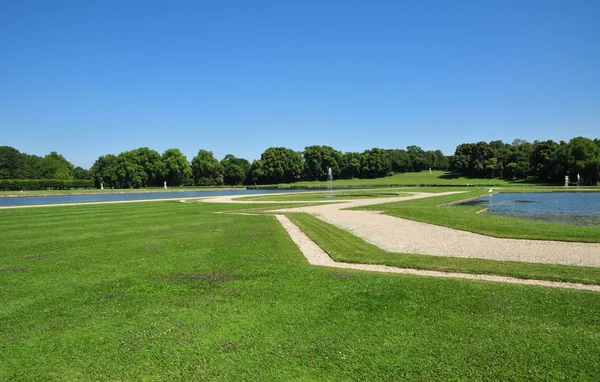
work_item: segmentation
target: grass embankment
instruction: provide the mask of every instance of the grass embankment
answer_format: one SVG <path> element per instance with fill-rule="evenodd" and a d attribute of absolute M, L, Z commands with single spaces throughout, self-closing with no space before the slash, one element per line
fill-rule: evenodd
<path fill-rule="evenodd" d="M 385 251 L 341 229 L 320 220 L 308 214 L 300 213 L 288 213 L 287 216 L 304 232 L 336 261 L 354 263 L 387 265 L 404 268 L 410 268 L 452 272 L 508 276 L 527 279 L 535 279 L 593 284 L 600 284 L 600 268 L 530 263 L 507 261 L 495 261 L 480 259 L 469 259 L 426 255 L 394 253 Z"/>
<path fill-rule="evenodd" d="M 163 202 L 0 210 L 0 380 L 174 380 L 355 380 L 548 379 L 599 380 L 600 293 L 537 287 L 336 270 L 309 265 L 274 217 L 225 215 L 213 212 L 250 206 Z"/>
<path fill-rule="evenodd" d="M 501 179 L 469 178 L 463 177 L 457 177 L 450 173 L 442 171 L 432 171 L 431 175 L 427 170 L 422 172 L 411 172 L 396 174 L 392 176 L 372 179 L 335 179 L 332 183 L 334 187 L 364 187 L 387 186 L 401 186 L 405 185 L 412 186 L 424 186 L 433 185 L 448 186 L 452 185 L 471 186 L 481 185 L 488 186 L 496 186 L 523 185 L 521 181 L 512 182 Z M 309 182 L 297 182 L 290 184 L 279 184 L 279 188 L 296 187 L 312 187 L 327 188 L 328 181 L 311 181 Z"/>
<path fill-rule="evenodd" d="M 382 204 L 356 208 L 361 209 L 382 211 L 386 214 L 417 221 L 439 225 L 496 237 L 526 239 L 583 242 L 600 242 L 600 226 L 576 226 L 487 214 L 476 214 L 483 208 L 476 206 L 441 206 L 441 204 L 454 202 L 465 199 L 486 195 L 488 189 L 464 189 L 422 188 L 414 191 L 467 191 L 464 193 L 414 200 Z"/>
<path fill-rule="evenodd" d="M 315 192 L 281 195 L 273 195 L 251 196 L 239 198 L 235 200 L 260 201 L 278 201 L 282 202 L 289 201 L 328 201 L 360 199 L 379 198 L 396 197 L 409 196 L 410 193 L 393 190 L 357 190 L 353 191 L 343 191 L 321 192 Z"/>

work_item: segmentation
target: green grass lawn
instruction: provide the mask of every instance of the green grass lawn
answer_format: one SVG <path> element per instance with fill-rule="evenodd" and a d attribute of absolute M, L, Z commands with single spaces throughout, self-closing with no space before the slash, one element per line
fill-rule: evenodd
<path fill-rule="evenodd" d="M 0 210 L 0 380 L 317 380 L 353 380 L 562 379 L 594 381 L 600 379 L 600 293 L 573 290 L 339 270 L 310 266 L 274 217 L 214 214 L 218 211 L 251 208 L 247 205 L 225 205 L 169 201 L 163 202 Z"/>
<path fill-rule="evenodd" d="M 432 171 L 431 175 L 427 170 L 422 172 L 411 172 L 396 174 L 392 176 L 372 179 L 337 179 L 333 181 L 333 187 L 357 187 L 407 185 L 413 186 L 417 185 L 479 185 L 496 186 L 519 185 L 524 184 L 521 182 L 512 182 L 501 179 L 469 178 L 463 177 L 455 177 L 450 173 L 442 171 Z M 327 181 L 311 181 L 309 182 L 297 182 L 290 184 L 280 184 L 279 186 L 283 188 L 291 186 L 298 187 L 318 187 L 327 188 Z"/>
<path fill-rule="evenodd" d="M 341 262 L 365 264 L 379 264 L 400 267 L 451 272 L 498 275 L 529 279 L 536 279 L 593 284 L 600 284 L 600 268 L 531 263 L 510 261 L 496 261 L 481 259 L 473 259 L 387 252 L 341 229 L 322 221 L 311 215 L 303 213 L 288 213 L 287 216 L 305 233 L 335 260 Z"/>
<path fill-rule="evenodd" d="M 473 206 L 439 206 L 443 204 L 480 196 L 488 194 L 487 188 L 450 188 L 434 187 L 432 188 L 415 188 L 414 192 L 423 191 L 431 192 L 440 191 L 465 191 L 464 193 L 444 196 L 382 204 L 356 208 L 362 209 L 382 211 L 386 214 L 432 224 L 440 225 L 491 236 L 526 239 L 552 240 L 586 242 L 600 242 L 600 226 L 576 226 L 487 214 L 476 214 L 483 207 Z M 511 187 L 502 190 L 511 191 Z M 535 190 L 528 187 L 527 191 Z"/>

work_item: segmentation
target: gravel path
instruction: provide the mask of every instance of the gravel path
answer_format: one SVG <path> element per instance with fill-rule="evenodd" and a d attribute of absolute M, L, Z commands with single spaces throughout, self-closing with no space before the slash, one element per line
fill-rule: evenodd
<path fill-rule="evenodd" d="M 536 285 L 559 288 L 584 290 L 600 292 L 600 286 L 575 283 L 555 282 L 551 281 L 520 279 L 510 277 L 487 275 L 480 275 L 446 272 L 419 270 L 378 265 L 356 264 L 336 262 L 331 259 L 328 254 L 319 247 L 285 216 L 281 215 L 276 215 L 276 217 L 307 259 L 311 265 L 332 267 L 337 268 L 401 274 L 407 274 L 423 276 L 450 278 L 458 278 L 465 279 L 531 285 Z"/>
<path fill-rule="evenodd" d="M 600 243 L 570 243 L 566 242 L 496 238 L 440 226 L 384 215 L 375 211 L 364 211 L 342 210 L 345 208 L 363 206 L 398 201 L 402 201 L 447 194 L 449 193 L 416 193 L 411 196 L 400 198 L 389 198 L 348 201 L 329 205 L 309 206 L 279 210 L 274 212 L 306 212 L 328 223 L 348 231 L 368 242 L 390 252 L 469 258 L 477 258 L 495 260 L 503 260 L 584 266 L 600 267 Z"/>

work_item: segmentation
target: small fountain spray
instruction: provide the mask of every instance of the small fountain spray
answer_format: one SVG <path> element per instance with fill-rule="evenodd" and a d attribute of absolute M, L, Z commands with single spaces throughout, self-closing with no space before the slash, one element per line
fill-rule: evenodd
<path fill-rule="evenodd" d="M 332 184 L 333 180 L 332 171 L 331 167 L 328 167 L 328 175 L 327 188 L 329 193 L 329 197 L 332 197 Z"/>

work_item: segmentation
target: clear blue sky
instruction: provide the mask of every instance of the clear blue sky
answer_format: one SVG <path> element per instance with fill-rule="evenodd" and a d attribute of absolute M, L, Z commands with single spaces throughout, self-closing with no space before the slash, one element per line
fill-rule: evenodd
<path fill-rule="evenodd" d="M 362 151 L 373 147 L 402 148 L 412 144 L 453 154 L 457 143 L 497 140 L 567 140 L 575 136 L 600 137 L 600 1 L 596 0 L 354 1 L 265 1 L 51 0 L 0 0 L 0 144 L 41 156 L 56 150 L 76 165 L 89 168 L 99 156 L 146 146 L 159 151 L 179 147 L 190 161 L 200 148 L 211 150 L 219 160 L 230 153 L 253 161 L 270 145 L 302 150 L 308 145 L 325 144 L 342 151 Z"/>

